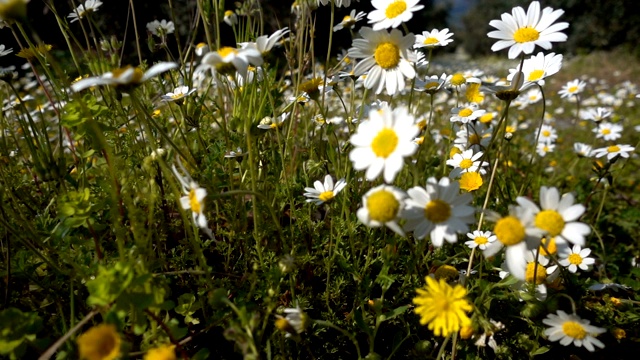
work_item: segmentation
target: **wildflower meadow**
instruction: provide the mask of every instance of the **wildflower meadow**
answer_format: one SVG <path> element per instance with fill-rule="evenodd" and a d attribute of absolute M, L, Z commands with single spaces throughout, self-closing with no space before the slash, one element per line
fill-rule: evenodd
<path fill-rule="evenodd" d="M 490 56 L 458 62 L 448 49 L 458 41 L 455 30 L 423 23 L 421 32 L 410 32 L 407 23 L 429 9 L 421 0 L 295 0 L 286 15 L 267 11 L 264 1 L 193 0 L 186 9 L 169 0 L 158 0 L 154 21 L 140 22 L 140 1 L 125 1 L 126 28 L 114 34 L 105 18 L 107 0 L 42 1 L 43 15 L 58 25 L 46 31 L 61 33 L 64 45 L 52 46 L 34 25 L 29 0 L 0 0 L 0 60 L 12 58 L 20 64 L 0 67 L 0 357 L 11 359 L 163 360 L 182 359 L 633 359 L 640 348 L 640 187 L 637 150 L 640 139 L 639 59 L 611 71 L 603 70 L 617 55 L 605 56 L 589 68 L 581 57 L 559 51 L 573 24 L 564 19 L 564 9 L 533 0 L 505 10 L 472 36 L 491 40 Z M 350 44 L 343 48 L 332 46 L 337 40 Z"/>

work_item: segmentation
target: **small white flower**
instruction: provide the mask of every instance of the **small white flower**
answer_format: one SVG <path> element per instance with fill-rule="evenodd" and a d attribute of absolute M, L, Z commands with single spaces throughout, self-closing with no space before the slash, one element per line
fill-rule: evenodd
<path fill-rule="evenodd" d="M 140 69 L 141 68 L 129 66 L 111 71 L 97 77 L 92 77 L 80 80 L 71 85 L 71 90 L 77 92 L 93 86 L 111 85 L 116 86 L 133 86 L 138 85 L 161 73 L 177 68 L 179 64 L 171 62 L 161 62 L 154 65 L 145 72 Z"/>
<path fill-rule="evenodd" d="M 561 97 L 562 98 L 570 97 L 572 96 L 576 96 L 583 92 L 586 85 L 586 83 L 580 79 L 576 79 L 576 80 L 571 81 L 564 85 L 562 88 L 558 93 Z"/>
<path fill-rule="evenodd" d="M 591 352 L 595 351 L 594 345 L 600 348 L 606 347 L 601 341 L 594 337 L 607 331 L 605 329 L 590 325 L 589 320 L 584 320 L 574 314 L 567 314 L 560 310 L 555 314 L 549 314 L 547 318 L 543 319 L 543 323 L 550 326 L 544 332 L 550 341 L 559 341 L 561 345 L 567 346 L 572 343 L 578 347 L 583 346 Z"/>
<path fill-rule="evenodd" d="M 574 245 L 567 257 L 559 260 L 560 265 L 567 267 L 570 272 L 575 273 L 579 267 L 583 271 L 589 270 L 589 267 L 595 263 L 595 259 L 588 257 L 592 251 L 588 248 L 582 249 L 580 245 Z"/>
<path fill-rule="evenodd" d="M 333 28 L 334 32 L 338 31 L 342 29 L 349 29 L 353 27 L 356 23 L 364 18 L 366 14 L 365 13 L 361 11 L 356 13 L 356 9 L 353 9 L 350 13 L 349 15 L 344 16 L 344 17 L 340 23 L 336 24 Z"/>
<path fill-rule="evenodd" d="M 363 197 L 363 207 L 359 208 L 356 214 L 360 222 L 369 227 L 380 227 L 384 225 L 392 230 L 400 236 L 404 236 L 404 233 L 398 224 L 399 216 L 404 207 L 404 201 L 407 195 L 400 189 L 390 185 L 381 185 L 369 190 Z"/>
<path fill-rule="evenodd" d="M 592 148 L 590 145 L 578 142 L 577 142 L 575 143 L 574 144 L 574 152 L 580 157 L 589 157 L 591 156 Z"/>
<path fill-rule="evenodd" d="M 163 19 L 162 21 L 155 20 L 151 22 L 149 22 L 146 26 L 149 32 L 156 36 L 161 37 L 165 36 L 174 32 L 175 28 L 173 21 L 168 21 Z"/>
<path fill-rule="evenodd" d="M 596 134 L 596 138 L 601 138 L 607 141 L 614 141 L 622 136 L 623 126 L 613 123 L 606 122 L 602 122 L 597 125 L 599 126 L 592 131 Z"/>
<path fill-rule="evenodd" d="M 487 246 L 497 240 L 497 236 L 493 235 L 491 231 L 482 231 L 476 230 L 471 233 L 467 233 L 467 237 L 472 240 L 465 242 L 465 245 L 472 249 L 477 247 L 481 250 L 486 250 Z"/>
<path fill-rule="evenodd" d="M 395 28 L 412 18 L 412 13 L 424 8 L 424 5 L 417 5 L 421 0 L 372 0 L 371 4 L 375 9 L 368 14 L 369 23 L 373 25 L 373 30 L 380 30 L 390 28 Z"/>
<path fill-rule="evenodd" d="M 191 94 L 197 90 L 195 88 L 191 89 L 187 86 L 180 86 L 176 88 L 175 87 L 174 91 L 161 96 L 161 99 L 168 102 L 177 101 L 181 101 L 185 97 Z"/>
<path fill-rule="evenodd" d="M 450 119 L 451 122 L 459 122 L 465 124 L 480 117 L 486 113 L 487 110 L 479 109 L 477 103 L 472 103 L 459 107 L 453 108 L 451 111 L 452 116 Z"/>
<path fill-rule="evenodd" d="M 232 26 L 236 25 L 238 23 L 238 19 L 237 16 L 233 10 L 226 10 L 224 14 L 223 20 L 227 25 Z"/>
<path fill-rule="evenodd" d="M 75 22 L 84 17 L 88 13 L 96 12 L 99 7 L 104 3 L 98 0 L 88 0 L 83 4 L 79 5 L 74 11 L 67 16 L 70 20 L 70 24 L 71 23 Z"/>
<path fill-rule="evenodd" d="M 320 205 L 334 198 L 347 184 L 344 178 L 339 180 L 334 184 L 333 179 L 331 175 L 327 174 L 324 179 L 324 184 L 318 180 L 314 182 L 314 188 L 308 187 L 304 188 L 306 192 L 303 195 L 309 198 L 305 202 L 312 202 L 316 205 Z"/>
<path fill-rule="evenodd" d="M 608 162 L 615 158 L 619 156 L 624 158 L 628 158 L 632 152 L 636 149 L 628 144 L 616 144 L 606 147 L 602 148 L 594 149 L 592 153 L 594 157 L 598 158 L 602 157 L 606 155 Z"/>
<path fill-rule="evenodd" d="M 3 56 L 7 55 L 13 52 L 13 48 L 9 48 L 7 49 L 6 50 L 5 45 L 0 45 L 0 57 Z"/>
<path fill-rule="evenodd" d="M 413 48 L 421 48 L 425 47 L 430 48 L 441 46 L 445 46 L 454 41 L 450 39 L 454 34 L 449 32 L 449 28 L 446 28 L 442 30 L 433 29 L 432 31 L 425 31 L 420 35 L 416 35 L 416 40 Z"/>
<path fill-rule="evenodd" d="M 479 160 L 484 156 L 483 152 L 479 151 L 474 154 L 474 149 L 468 149 L 460 153 L 454 154 L 452 158 L 446 161 L 446 164 L 455 168 L 449 174 L 449 178 L 458 178 L 462 173 L 469 172 L 477 172 L 482 175 L 486 174 L 486 170 L 483 168 L 489 165 L 490 163 Z"/>

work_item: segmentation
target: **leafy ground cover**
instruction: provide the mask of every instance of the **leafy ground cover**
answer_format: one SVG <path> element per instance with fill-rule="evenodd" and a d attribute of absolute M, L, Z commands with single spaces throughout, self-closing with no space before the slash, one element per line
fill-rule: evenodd
<path fill-rule="evenodd" d="M 19 41 L 21 49 L 0 48 L 0 55 L 25 58 L 24 69 L 0 68 L 2 111 L 0 118 L 0 228 L 1 272 L 0 355 L 12 358 L 276 359 L 481 358 L 630 358 L 639 341 L 640 248 L 635 237 L 640 229 L 638 166 L 638 60 L 622 52 L 598 53 L 572 58 L 553 53 L 552 44 L 564 40 L 561 12 L 532 3 L 525 9 L 517 7 L 492 22 L 495 56 L 464 60 L 439 53 L 456 38 L 447 28 L 412 35 L 402 24 L 421 8 L 419 1 L 371 1 L 376 10 L 334 19 L 336 8 L 351 6 L 351 1 L 296 1 L 291 7 L 295 21 L 274 32 L 264 32 L 265 16 L 256 0 L 233 5 L 199 0 L 193 23 L 181 24 L 168 20 L 130 24 L 136 32 L 146 33 L 157 60 L 144 59 L 138 42 L 139 66 L 124 66 L 122 39 L 97 37 L 101 1 L 88 0 L 66 16 L 48 4 L 69 44 L 60 57 L 29 26 L 23 0 L 0 1 L 0 24 Z M 320 35 L 353 37 L 353 47 L 338 54 L 313 52 L 314 38 Z M 330 6 L 333 22 L 325 29 L 315 26 L 317 6 Z M 222 32 L 233 32 L 237 44 L 222 46 Z M 175 30 L 182 25 L 195 30 L 184 39 Z"/>

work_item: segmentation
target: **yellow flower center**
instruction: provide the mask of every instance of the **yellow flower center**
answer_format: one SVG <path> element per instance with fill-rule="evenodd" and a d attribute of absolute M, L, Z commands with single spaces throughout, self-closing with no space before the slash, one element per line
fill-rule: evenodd
<path fill-rule="evenodd" d="M 490 112 L 486 113 L 479 118 L 479 121 L 484 124 L 489 123 L 493 120 L 494 116 L 494 113 Z"/>
<path fill-rule="evenodd" d="M 188 194 L 190 207 L 192 211 L 196 213 L 200 213 L 201 211 L 201 204 L 198 200 L 197 198 L 195 189 L 191 189 Z"/>
<path fill-rule="evenodd" d="M 453 158 L 455 154 L 459 154 L 463 152 L 459 149 L 460 148 L 454 147 L 450 150 L 450 158 Z"/>
<path fill-rule="evenodd" d="M 543 136 L 548 137 L 551 135 L 550 131 L 546 130 L 545 129 L 542 133 Z"/>
<path fill-rule="evenodd" d="M 472 115 L 473 112 L 474 111 L 468 108 L 466 108 L 461 110 L 460 110 L 458 114 L 461 117 L 467 117 L 471 115 Z"/>
<path fill-rule="evenodd" d="M 134 72 L 132 77 L 131 79 L 131 83 L 139 83 L 141 80 L 143 76 L 143 72 L 140 68 L 136 67 L 132 69 L 134 70 Z M 125 72 L 132 68 L 132 66 L 128 65 L 128 66 L 121 68 L 116 69 L 112 71 L 113 76 L 114 78 L 118 78 L 124 74 L 124 72 Z"/>
<path fill-rule="evenodd" d="M 398 137 L 396 133 L 393 129 L 385 128 L 378 133 L 371 143 L 371 147 L 376 156 L 386 158 L 393 153 L 397 146 L 398 142 Z"/>
<path fill-rule="evenodd" d="M 601 133 L 604 135 L 607 135 L 611 133 L 611 130 L 607 128 L 603 128 L 605 129 L 602 129 Z"/>
<path fill-rule="evenodd" d="M 577 92 L 578 88 L 577 86 L 573 86 L 569 88 L 568 91 L 569 93 L 573 93 Z"/>
<path fill-rule="evenodd" d="M 468 141 L 470 145 L 475 145 L 480 144 L 480 137 L 479 135 L 474 133 L 469 135 Z"/>
<path fill-rule="evenodd" d="M 497 237 L 500 242 L 507 246 L 515 245 L 521 242 L 525 239 L 525 228 L 517 217 L 511 216 L 507 216 L 497 221 L 494 228 L 494 233 Z"/>
<path fill-rule="evenodd" d="M 351 21 L 351 17 L 348 15 L 344 16 L 344 17 L 342 21 L 343 23 L 347 23 Z"/>
<path fill-rule="evenodd" d="M 400 51 L 397 45 L 391 42 L 383 42 L 376 47 L 374 54 L 374 58 L 377 64 L 381 67 L 386 70 L 394 68 L 399 64 L 400 60 Z"/>
<path fill-rule="evenodd" d="M 505 129 L 505 132 L 509 133 L 513 133 L 517 130 L 516 129 L 514 126 L 509 125 L 507 125 Z"/>
<path fill-rule="evenodd" d="M 383 223 L 392 221 L 396 218 L 400 205 L 399 201 L 396 198 L 390 191 L 384 190 L 380 190 L 370 195 L 367 200 L 367 208 L 371 219 Z"/>
<path fill-rule="evenodd" d="M 552 236 L 549 241 L 546 237 L 541 240 L 541 244 L 540 249 L 539 251 L 541 255 L 546 256 L 552 255 L 556 253 L 557 251 L 557 247 L 554 236 L 553 238 Z M 546 245 L 546 249 L 545 251 L 545 247 Z"/>
<path fill-rule="evenodd" d="M 578 254 L 573 253 L 569 255 L 568 259 L 570 263 L 570 264 L 579 265 L 583 262 L 583 258 Z"/>
<path fill-rule="evenodd" d="M 325 201 L 331 200 L 334 196 L 334 192 L 332 191 L 327 191 L 323 192 L 317 197 L 321 200 L 327 202 Z"/>
<path fill-rule="evenodd" d="M 460 168 L 464 169 L 468 169 L 469 168 L 473 165 L 473 161 L 469 159 L 464 159 L 459 163 Z"/>
<path fill-rule="evenodd" d="M 545 267 L 539 264 L 534 262 L 530 262 L 527 266 L 525 277 L 526 282 L 530 283 L 534 283 L 534 279 L 536 285 L 541 284 L 546 280 L 546 271 Z M 535 280 L 534 278 L 535 275 Z"/>
<path fill-rule="evenodd" d="M 428 90 L 431 89 L 437 88 L 439 86 L 439 82 L 437 82 L 433 81 L 435 82 L 430 82 L 424 85 L 424 88 Z"/>
<path fill-rule="evenodd" d="M 236 49 L 232 47 L 222 47 L 217 51 L 220 56 L 224 58 L 231 54 L 235 54 L 238 52 L 237 49 Z"/>
<path fill-rule="evenodd" d="M 463 173 L 459 181 L 460 185 L 460 189 L 464 190 L 468 192 L 478 190 L 483 184 L 483 180 L 480 174 L 476 172 L 467 172 Z"/>
<path fill-rule="evenodd" d="M 457 73 L 453 75 L 450 81 L 452 85 L 457 86 L 458 86 L 462 85 L 466 83 L 466 79 L 463 74 L 459 73 Z"/>
<path fill-rule="evenodd" d="M 620 147 L 616 145 L 612 145 L 614 146 L 610 146 L 607 148 L 607 152 L 612 153 L 620 151 Z"/>
<path fill-rule="evenodd" d="M 539 80 L 544 76 L 545 72 L 542 70 L 535 70 L 530 73 L 528 78 L 526 79 L 531 82 Z"/>
<path fill-rule="evenodd" d="M 385 11 L 385 15 L 388 19 L 392 19 L 404 13 L 407 8 L 406 2 L 403 0 L 396 0 L 389 5 Z"/>
<path fill-rule="evenodd" d="M 434 199 L 429 202 L 425 207 L 424 214 L 427 219 L 433 223 L 440 223 L 448 220 L 451 215 L 451 206 L 446 202 L 442 200 L 438 199 Z"/>
<path fill-rule="evenodd" d="M 535 225 L 539 228 L 543 230 L 547 231 L 550 236 L 554 237 L 561 234 L 565 226 L 565 222 L 563 218 L 557 211 L 553 210 L 543 210 L 538 213 L 535 218 Z"/>
<path fill-rule="evenodd" d="M 488 243 L 488 238 L 483 236 L 478 236 L 474 238 L 474 242 L 479 245 L 483 245 L 487 243 Z"/>
<path fill-rule="evenodd" d="M 536 29 L 529 27 L 525 27 L 517 30 L 514 34 L 514 40 L 519 43 L 524 43 L 534 41 L 538 39 L 540 34 Z"/>
<path fill-rule="evenodd" d="M 426 38 L 423 42 L 423 44 L 427 45 L 431 45 L 436 44 L 440 41 L 439 40 L 433 37 L 428 37 L 430 38 Z"/>
<path fill-rule="evenodd" d="M 234 12 L 231 10 L 227 10 L 226 12 L 225 10 L 224 16 L 227 17 L 234 15 Z"/>
<path fill-rule="evenodd" d="M 562 329 L 564 333 L 568 336 L 572 338 L 581 340 L 585 338 L 587 335 L 587 333 L 582 325 L 577 322 L 573 321 L 568 321 L 563 324 Z"/>

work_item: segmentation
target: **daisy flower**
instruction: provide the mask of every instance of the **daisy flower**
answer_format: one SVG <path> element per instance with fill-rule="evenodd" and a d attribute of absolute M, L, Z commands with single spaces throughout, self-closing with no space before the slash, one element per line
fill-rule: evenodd
<path fill-rule="evenodd" d="M 488 162 L 482 161 L 480 160 L 484 154 L 480 151 L 474 154 L 473 149 L 468 149 L 460 153 L 454 154 L 452 158 L 446 161 L 447 165 L 455 168 L 450 172 L 449 177 L 451 178 L 455 178 L 459 177 L 462 173 L 471 172 L 477 172 L 482 175 L 486 174 L 486 171 L 483 167 L 489 166 Z"/>
<path fill-rule="evenodd" d="M 265 130 L 276 129 L 280 128 L 284 125 L 284 121 L 289 117 L 290 113 L 286 112 L 287 113 L 282 113 L 279 117 L 275 118 L 267 117 L 263 118 L 260 123 L 257 127 Z"/>
<path fill-rule="evenodd" d="M 549 326 L 544 332 L 550 341 L 560 341 L 560 344 L 566 346 L 572 343 L 578 347 L 583 346 L 591 352 L 595 351 L 594 345 L 600 348 L 606 347 L 601 341 L 594 337 L 607 331 L 605 329 L 590 325 L 590 321 L 582 319 L 574 314 L 567 314 L 560 310 L 555 314 L 549 314 L 547 318 L 543 319 L 543 323 Z"/>
<path fill-rule="evenodd" d="M 79 357 L 82 359 L 89 359 L 114 360 L 120 357 L 121 338 L 114 325 L 108 324 L 101 324 L 91 328 L 77 338 Z"/>
<path fill-rule="evenodd" d="M 532 226 L 542 231 L 549 236 L 555 238 L 556 243 L 563 242 L 568 242 L 579 245 L 584 245 L 586 235 L 590 234 L 590 227 L 583 223 L 577 221 L 585 211 L 584 205 L 580 204 L 574 204 L 575 199 L 572 193 L 563 194 L 561 198 L 557 188 L 542 186 L 540 190 L 540 207 L 525 197 L 518 197 L 516 200 L 520 206 L 530 212 L 535 217 Z"/>
<path fill-rule="evenodd" d="M 6 49 L 5 45 L 0 45 L 0 56 L 4 56 L 9 54 L 13 52 L 13 48 L 10 48 Z"/>
<path fill-rule="evenodd" d="M 475 120 L 486 113 L 486 110 L 478 109 L 478 105 L 475 103 L 471 103 L 460 107 L 453 108 L 451 111 L 452 116 L 450 119 L 451 122 L 459 122 L 465 124 L 473 120 Z"/>
<path fill-rule="evenodd" d="M 281 41 L 284 36 L 291 31 L 286 27 L 276 31 L 270 35 L 263 35 L 258 37 L 255 42 L 245 42 L 239 43 L 239 46 L 244 49 L 249 48 L 258 50 L 263 56 L 269 53 L 273 48 L 277 44 Z"/>
<path fill-rule="evenodd" d="M 417 5 L 421 0 L 372 0 L 371 4 L 375 9 L 368 14 L 369 23 L 373 24 L 373 30 L 380 30 L 390 28 L 395 28 L 412 18 L 412 13 L 419 10 L 423 9 L 424 5 Z"/>
<path fill-rule="evenodd" d="M 613 114 L 610 108 L 600 107 L 596 108 L 590 108 L 580 112 L 580 117 L 585 120 L 589 120 L 594 122 L 599 123 L 608 118 Z"/>
<path fill-rule="evenodd" d="M 447 76 L 444 72 L 440 77 L 433 75 L 429 77 L 425 77 L 425 80 L 416 79 L 414 89 L 415 91 L 424 92 L 428 94 L 432 95 L 441 90 L 446 82 L 447 80 Z"/>
<path fill-rule="evenodd" d="M 483 253 L 486 258 L 491 257 L 498 253 L 504 247 L 506 247 L 505 256 L 505 260 L 510 273 L 516 278 L 520 280 L 525 280 L 527 265 L 526 255 L 528 251 L 535 249 L 540 246 L 540 239 L 543 234 L 542 230 L 532 228 L 534 220 L 532 212 L 528 209 L 512 205 L 509 209 L 509 215 L 498 219 L 494 225 L 493 232 L 498 240 L 489 244 Z"/>
<path fill-rule="evenodd" d="M 191 89 L 187 86 L 180 86 L 176 88 L 175 87 L 174 91 L 161 96 L 161 99 L 168 102 L 179 102 L 183 101 L 184 98 L 189 95 L 196 91 L 196 89 L 195 88 Z"/>
<path fill-rule="evenodd" d="M 425 31 L 420 35 L 416 35 L 416 39 L 415 41 L 414 48 L 424 48 L 422 47 L 432 48 L 440 46 L 445 46 L 454 41 L 450 39 L 455 33 L 450 33 L 448 28 L 441 30 L 434 29 L 431 31 Z"/>
<path fill-rule="evenodd" d="M 519 279 L 519 281 L 513 284 L 512 287 L 521 293 L 529 293 L 531 290 L 532 284 L 535 285 L 534 296 L 540 301 L 544 301 L 547 297 L 547 289 L 546 284 L 551 282 L 556 279 L 559 274 L 557 265 L 549 266 L 550 260 L 544 256 L 539 255 L 536 257 L 535 251 L 527 251 L 525 254 L 526 267 L 524 279 Z M 503 279 L 507 277 L 511 272 L 508 266 L 505 262 L 502 266 L 503 271 L 501 271 L 499 276 Z"/>
<path fill-rule="evenodd" d="M 523 8 L 519 6 L 512 9 L 512 14 L 503 13 L 500 20 L 493 20 L 488 24 L 498 30 L 488 32 L 488 37 L 498 39 L 498 41 L 492 46 L 491 50 L 495 52 L 509 47 L 508 57 L 514 60 L 520 53 L 531 54 L 537 45 L 548 51 L 552 46 L 551 42 L 561 42 L 566 41 L 567 36 L 559 31 L 566 29 L 570 25 L 565 22 L 553 24 L 564 12 L 563 10 L 553 10 L 550 6 L 540 11 L 540 5 L 538 1 L 533 1 L 530 5 L 526 13 Z"/>
<path fill-rule="evenodd" d="M 298 335 L 305 331 L 311 320 L 307 314 L 298 306 L 295 308 L 287 308 L 283 310 L 285 316 L 276 315 L 276 319 L 275 326 L 281 331 L 285 332 L 285 337 L 289 337 L 293 336 Z"/>
<path fill-rule="evenodd" d="M 172 170 L 179 182 L 185 195 L 180 198 L 180 203 L 183 210 L 191 210 L 194 222 L 200 229 L 208 230 L 207 224 L 207 220 L 204 214 L 204 203 L 203 201 L 207 194 L 206 189 L 200 187 L 191 177 L 184 168 L 181 162 L 177 162 L 181 169 L 186 175 L 182 176 L 178 171 L 174 165 L 172 165 Z"/>
<path fill-rule="evenodd" d="M 263 59 L 259 51 L 252 48 L 243 48 L 239 49 L 230 47 L 223 47 L 215 51 L 207 53 L 202 59 L 202 65 L 209 66 L 214 68 L 219 72 L 225 74 L 233 74 L 237 71 L 242 77 L 246 77 L 249 65 L 257 66 L 262 65 Z"/>
<path fill-rule="evenodd" d="M 524 75 L 524 82 L 533 83 L 543 86 L 546 83 L 544 79 L 559 72 L 562 66 L 563 55 L 559 54 L 551 53 L 545 55 L 542 51 L 537 54 L 523 61 L 522 72 Z M 507 80 L 512 81 L 514 76 L 518 71 L 517 67 L 509 70 L 510 74 L 508 75 Z"/>
<path fill-rule="evenodd" d="M 131 86 L 139 85 L 144 82 L 162 73 L 178 67 L 178 63 L 168 62 L 159 62 L 144 72 L 139 67 L 125 66 L 127 67 L 117 69 L 97 77 L 92 77 L 80 80 L 71 85 L 71 90 L 77 92 L 94 86 L 111 85 L 125 88 Z"/>
<path fill-rule="evenodd" d="M 372 181 L 383 172 L 385 182 L 391 183 L 402 168 L 404 164 L 403 158 L 414 154 L 417 148 L 412 142 L 419 132 L 419 127 L 415 125 L 414 118 L 410 115 L 405 107 L 400 107 L 393 110 L 388 108 L 379 110 L 370 110 L 368 119 L 359 124 L 355 134 L 351 136 L 350 141 L 354 148 L 348 155 L 356 170 L 367 170 L 365 176 L 367 180 Z"/>
<path fill-rule="evenodd" d="M 381 185 L 369 190 L 363 197 L 363 206 L 358 210 L 356 214 L 360 222 L 369 227 L 380 227 L 384 225 L 392 230 L 400 236 L 404 236 L 404 233 L 398 224 L 399 216 L 404 206 L 404 200 L 407 196 L 402 190 L 390 185 Z"/>
<path fill-rule="evenodd" d="M 574 245 L 571 249 L 569 253 L 566 258 L 561 258 L 559 261 L 560 265 L 568 268 L 571 273 L 575 273 L 579 267 L 583 271 L 589 270 L 589 267 L 595 263 L 595 259 L 588 257 L 592 251 L 588 248 L 582 249 L 580 245 Z"/>
<path fill-rule="evenodd" d="M 578 142 L 577 142 L 575 143 L 574 144 L 574 152 L 580 157 L 590 157 L 592 151 L 592 147 L 590 145 Z"/>
<path fill-rule="evenodd" d="M 556 130 L 550 125 L 544 124 L 540 127 L 539 132 L 537 129 L 535 133 L 535 138 L 539 139 L 538 140 L 538 143 L 544 143 L 549 144 L 555 142 L 558 136 Z"/>
<path fill-rule="evenodd" d="M 363 85 L 369 89 L 375 89 L 376 94 L 380 94 L 385 87 L 388 94 L 392 95 L 404 89 L 405 85 L 405 77 L 411 79 L 415 78 L 415 70 L 412 63 L 417 59 L 414 52 L 409 50 L 413 44 L 415 36 L 411 34 L 404 36 L 400 30 L 392 29 L 390 33 L 386 31 L 375 31 L 367 26 L 360 30 L 363 39 L 353 39 L 353 47 L 349 49 L 348 55 L 353 58 L 359 58 L 363 59 L 355 66 L 354 71 L 355 77 L 368 73 Z"/>
<path fill-rule="evenodd" d="M 484 231 L 476 230 L 470 233 L 467 233 L 467 237 L 472 240 L 465 242 L 465 245 L 472 249 L 477 247 L 481 250 L 486 250 L 487 246 L 491 243 L 497 240 L 497 236 L 493 235 L 491 231 Z"/>
<path fill-rule="evenodd" d="M 149 32 L 156 36 L 161 37 L 165 36 L 169 34 L 174 33 L 175 29 L 174 23 L 171 21 L 162 20 L 162 21 L 155 20 L 146 24 L 146 26 Z"/>
<path fill-rule="evenodd" d="M 454 286 L 449 285 L 444 279 L 437 280 L 427 275 L 426 280 L 427 284 L 425 288 L 416 289 L 417 294 L 413 301 L 416 306 L 414 312 L 420 316 L 420 324 L 424 325 L 428 325 L 428 329 L 433 331 L 434 335 L 446 337 L 459 331 L 462 326 L 471 326 L 471 321 L 466 313 L 472 310 L 472 305 L 466 298 L 467 290 L 461 285 L 457 284 Z"/>
<path fill-rule="evenodd" d="M 628 158 L 631 152 L 632 152 L 636 149 L 630 145 L 624 144 L 616 144 L 607 147 L 595 149 L 593 150 L 592 155 L 597 158 L 602 157 L 606 155 L 608 161 L 610 161 L 618 156 L 625 158 Z"/>
<path fill-rule="evenodd" d="M 607 122 L 603 122 L 598 125 L 599 126 L 592 131 L 596 134 L 596 138 L 601 138 L 607 141 L 612 141 L 616 140 L 622 136 L 623 126 L 616 124 Z"/>
<path fill-rule="evenodd" d="M 356 13 L 356 9 L 352 9 L 349 15 L 345 15 L 341 22 L 337 24 L 332 28 L 334 32 L 338 31 L 342 29 L 349 29 L 353 27 L 356 23 L 364 18 L 366 14 L 362 11 Z"/>
<path fill-rule="evenodd" d="M 572 96 L 576 96 L 581 93 L 584 89 L 587 83 L 583 81 L 578 79 L 574 79 L 576 80 L 571 81 L 564 85 L 560 91 L 558 93 L 561 97 L 562 98 L 570 97 Z"/>
<path fill-rule="evenodd" d="M 317 180 L 314 183 L 314 188 L 306 187 L 305 190 L 306 191 L 303 195 L 309 198 L 305 202 L 312 202 L 316 205 L 320 205 L 334 198 L 347 184 L 344 178 L 339 180 L 334 186 L 332 175 L 327 174 L 324 179 L 324 184 Z"/>
<path fill-rule="evenodd" d="M 83 4 L 79 5 L 74 11 L 67 16 L 70 20 L 70 24 L 71 23 L 75 22 L 84 17 L 87 13 L 91 13 L 96 11 L 103 3 L 98 0 L 88 0 Z"/>
<path fill-rule="evenodd" d="M 550 143 L 546 142 L 539 142 L 536 146 L 536 152 L 539 156 L 544 157 L 548 153 L 553 152 L 555 149 L 555 144 Z"/>
<path fill-rule="evenodd" d="M 334 3 L 336 7 L 349 7 L 351 2 L 351 0 L 333 0 Z M 318 0 L 318 4 L 327 5 L 331 0 Z"/>
<path fill-rule="evenodd" d="M 231 26 L 237 25 L 238 21 L 238 20 L 237 16 L 233 10 L 226 10 L 224 13 L 223 21 L 228 25 Z"/>
<path fill-rule="evenodd" d="M 470 204 L 473 198 L 471 194 L 459 194 L 459 182 L 451 183 L 450 179 L 445 177 L 438 181 L 433 177 L 427 179 L 426 188 L 417 186 L 406 191 L 409 197 L 406 201 L 406 207 L 401 216 L 407 220 L 404 228 L 408 231 L 413 231 L 414 237 L 421 240 L 429 234 L 434 246 L 441 247 L 445 239 L 451 243 L 457 242 L 457 233 L 466 233 L 468 229 L 468 224 L 473 222 L 475 210 Z"/>

